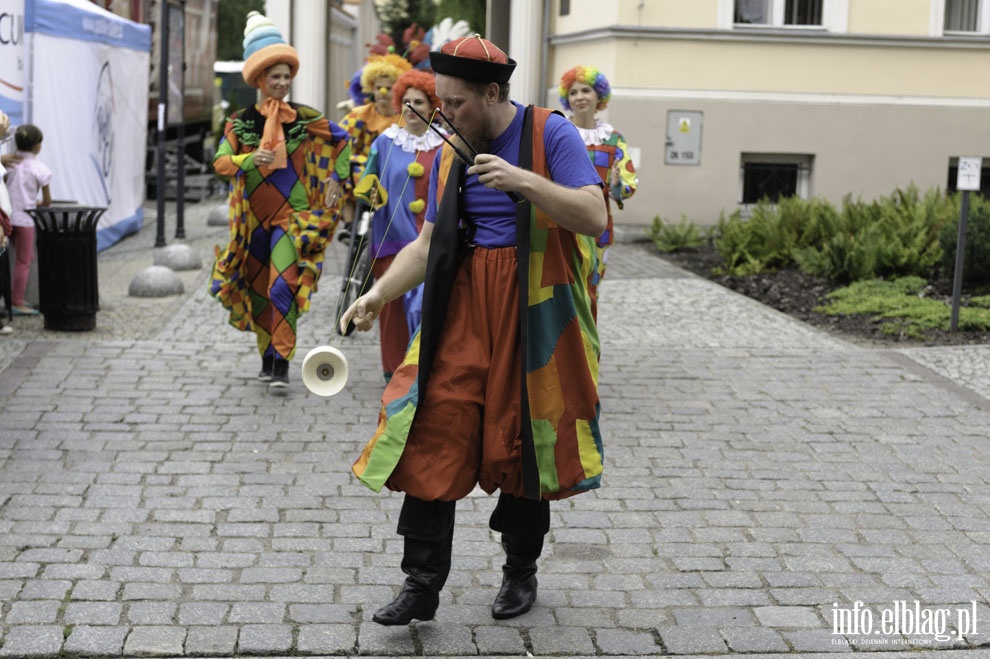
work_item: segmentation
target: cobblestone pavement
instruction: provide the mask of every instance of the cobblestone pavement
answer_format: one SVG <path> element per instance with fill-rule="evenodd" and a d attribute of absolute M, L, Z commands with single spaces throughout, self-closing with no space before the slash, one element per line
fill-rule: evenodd
<path fill-rule="evenodd" d="M 398 590 L 401 544 L 394 531 L 401 496 L 367 491 L 351 477 L 349 466 L 375 425 L 382 386 L 375 333 L 332 341 L 346 353 L 351 371 L 347 389 L 329 400 L 308 395 L 297 374 L 304 353 L 330 340 L 337 279 L 328 276 L 303 319 L 289 394 L 273 397 L 253 379 L 259 365 L 251 336 L 233 330 L 205 289 L 213 245 L 224 241 L 226 229 L 205 223 L 216 201 L 187 207 L 187 242 L 203 255 L 204 268 L 183 274 L 185 295 L 152 300 L 127 297 L 127 282 L 153 260 L 154 224 L 99 255 L 101 307 L 93 333 L 45 332 L 38 318 L 15 318 L 16 334 L 0 341 L 0 657 L 111 656 L 519 655 L 596 656 L 752 654 L 814 656 L 857 651 L 895 651 L 899 658 L 981 656 L 990 642 L 990 443 L 990 346 L 893 351 L 858 348 L 667 264 L 636 243 L 616 245 L 601 295 L 602 397 L 607 466 L 602 490 L 553 504 L 551 541 L 540 563 L 538 603 L 530 613 L 511 621 L 493 621 L 488 611 L 500 578 L 501 551 L 486 522 L 494 500 L 480 492 L 459 502 L 453 568 L 435 621 L 399 628 L 378 627 L 369 617 Z M 334 244 L 326 272 L 339 273 L 342 247 Z"/>

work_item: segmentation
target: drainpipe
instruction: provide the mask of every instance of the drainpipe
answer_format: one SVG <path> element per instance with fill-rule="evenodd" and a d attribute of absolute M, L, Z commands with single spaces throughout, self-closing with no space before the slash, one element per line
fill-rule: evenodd
<path fill-rule="evenodd" d="M 547 85 L 548 54 L 549 48 L 549 26 L 551 15 L 552 2 L 545 1 L 541 29 L 541 49 L 539 75 L 539 99 L 537 103 L 538 106 L 549 106 L 546 93 Z"/>

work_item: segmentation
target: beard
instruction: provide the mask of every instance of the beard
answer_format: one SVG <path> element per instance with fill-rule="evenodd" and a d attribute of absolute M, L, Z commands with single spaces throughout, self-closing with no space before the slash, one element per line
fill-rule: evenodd
<path fill-rule="evenodd" d="M 468 155 L 485 153 L 489 153 L 491 140 L 489 127 L 485 125 L 475 130 L 459 128 L 447 123 L 453 130 L 454 134 L 452 142 L 461 149 Z M 463 148 L 466 144 L 468 148 Z"/>

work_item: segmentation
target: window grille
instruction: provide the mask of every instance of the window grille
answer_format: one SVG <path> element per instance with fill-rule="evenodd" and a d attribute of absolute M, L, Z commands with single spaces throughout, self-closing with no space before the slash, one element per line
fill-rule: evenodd
<path fill-rule="evenodd" d="M 743 204 L 755 204 L 765 197 L 775 204 L 782 197 L 794 196 L 798 190 L 798 182 L 800 166 L 796 163 L 746 162 L 743 166 Z"/>

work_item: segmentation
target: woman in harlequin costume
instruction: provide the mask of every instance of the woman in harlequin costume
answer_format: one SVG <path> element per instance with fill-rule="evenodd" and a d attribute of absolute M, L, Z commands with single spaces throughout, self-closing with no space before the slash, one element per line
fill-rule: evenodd
<path fill-rule="evenodd" d="M 607 230 L 598 238 L 599 264 L 597 276 L 592 283 L 593 311 L 597 315 L 597 286 L 604 277 L 606 265 L 606 253 L 614 238 L 611 202 L 615 202 L 619 209 L 623 209 L 623 200 L 633 195 L 637 185 L 637 178 L 624 138 L 614 127 L 595 116 L 597 112 L 606 108 L 611 96 L 609 81 L 598 69 L 588 66 L 576 66 L 565 72 L 561 78 L 559 85 L 560 102 L 564 109 L 571 112 L 571 120 L 577 127 L 586 145 L 589 156 L 605 185 L 604 192 L 608 213 Z"/>
<path fill-rule="evenodd" d="M 401 121 L 388 127 L 372 143 L 363 176 L 355 188 L 355 196 L 374 209 L 371 227 L 371 253 L 374 258 L 372 272 L 374 277 L 380 277 L 388 268 L 398 251 L 416 238 L 423 224 L 429 187 L 429 177 L 435 157 L 444 140 L 415 114 L 430 118 L 439 105 L 435 90 L 435 79 L 433 74 L 418 70 L 411 70 L 401 75 L 393 86 L 393 105 L 402 117 Z M 384 306 L 379 319 L 382 364 L 386 382 L 402 362 L 411 336 L 419 325 L 421 313 L 422 286 L 418 286 Z M 408 102 L 416 112 L 405 107 Z"/>
<path fill-rule="evenodd" d="M 243 78 L 262 92 L 265 100 L 228 118 L 214 162 L 215 172 L 230 179 L 230 242 L 223 251 L 218 248 L 209 290 L 229 311 L 229 322 L 240 330 L 255 332 L 262 363 L 258 379 L 269 383 L 270 391 L 287 387 L 289 364 L 296 350 L 296 324 L 300 313 L 307 311 L 322 268 L 324 252 L 337 224 L 335 208 L 348 181 L 350 148 L 346 132 L 313 108 L 284 101 L 300 63 L 295 49 L 285 43 L 277 27 L 259 12 L 250 12 L 245 30 Z"/>
<path fill-rule="evenodd" d="M 351 143 L 351 182 L 360 180 L 366 163 L 372 142 L 388 127 L 398 122 L 401 116 L 392 102 L 394 83 L 400 75 L 412 68 L 411 63 L 403 57 L 393 54 L 370 56 L 361 71 L 361 90 L 371 98 L 371 102 L 356 107 L 341 120 L 340 125 L 348 133 Z M 354 199 L 350 194 L 346 194 L 342 206 L 343 223 L 349 225 L 353 218 L 354 206 Z"/>

